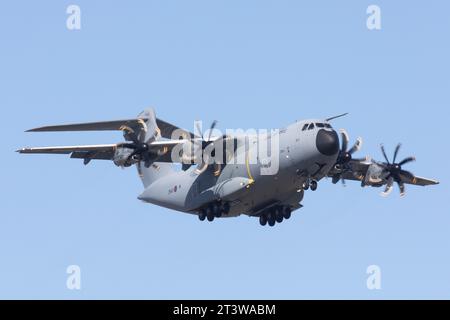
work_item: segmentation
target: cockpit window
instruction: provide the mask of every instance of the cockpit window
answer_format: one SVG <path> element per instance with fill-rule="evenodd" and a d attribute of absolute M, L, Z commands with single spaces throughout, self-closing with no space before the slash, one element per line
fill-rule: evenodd
<path fill-rule="evenodd" d="M 311 123 L 308 128 L 308 130 L 311 130 L 315 128 L 314 123 Z"/>
<path fill-rule="evenodd" d="M 325 124 L 323 123 L 316 123 L 316 126 L 319 128 L 324 128 L 325 126 Z"/>
<path fill-rule="evenodd" d="M 303 126 L 302 131 L 308 130 L 307 129 L 309 124 L 308 123 Z"/>
<path fill-rule="evenodd" d="M 327 123 L 326 125 L 325 123 L 325 126 L 326 128 L 330 128 L 331 130 L 332 126 L 331 125 Z"/>

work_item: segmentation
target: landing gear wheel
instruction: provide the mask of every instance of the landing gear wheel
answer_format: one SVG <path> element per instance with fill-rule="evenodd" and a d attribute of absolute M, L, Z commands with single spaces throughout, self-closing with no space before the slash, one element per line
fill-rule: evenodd
<path fill-rule="evenodd" d="M 214 220 L 214 215 L 210 207 L 208 207 L 206 211 L 206 216 L 208 221 L 211 222 Z"/>
<path fill-rule="evenodd" d="M 305 182 L 303 185 L 303 190 L 307 191 L 308 189 L 309 191 L 309 187 L 310 187 L 308 182 Z"/>
<path fill-rule="evenodd" d="M 264 214 L 259 217 L 259 221 L 261 226 L 266 226 L 268 221 L 267 216 Z"/>
<path fill-rule="evenodd" d="M 287 207 L 285 207 L 284 210 L 283 215 L 284 219 L 288 220 L 289 218 L 290 220 L 291 214 L 291 208 Z"/>
<path fill-rule="evenodd" d="M 204 221 L 205 220 L 207 215 L 206 214 L 205 210 L 201 210 L 198 216 L 200 221 Z"/>
<path fill-rule="evenodd" d="M 221 206 L 220 208 L 219 204 L 213 204 L 212 207 L 212 212 L 214 216 L 214 217 L 219 218 L 220 218 L 222 214 L 221 210 Z"/>
<path fill-rule="evenodd" d="M 270 213 L 268 217 L 268 222 L 269 226 L 273 227 L 274 226 L 276 221 L 275 218 L 274 214 L 272 213 Z"/>
<path fill-rule="evenodd" d="M 310 184 L 311 188 L 312 191 L 316 191 L 318 186 L 318 185 L 317 181 L 313 180 Z"/>
<path fill-rule="evenodd" d="M 222 212 L 227 215 L 230 211 L 230 204 L 228 202 L 224 202 L 226 203 L 223 203 L 222 208 Z"/>
<path fill-rule="evenodd" d="M 282 218 L 284 217 L 280 214 L 276 216 L 276 222 L 278 223 L 282 223 L 284 218 Z"/>
<path fill-rule="evenodd" d="M 276 222 L 281 223 L 283 222 L 283 214 L 280 208 L 278 208 L 274 210 L 274 214 L 275 216 Z"/>

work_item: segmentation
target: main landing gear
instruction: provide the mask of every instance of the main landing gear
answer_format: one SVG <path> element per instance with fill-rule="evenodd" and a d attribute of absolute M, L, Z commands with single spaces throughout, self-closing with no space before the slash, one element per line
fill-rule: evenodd
<path fill-rule="evenodd" d="M 291 217 L 291 213 L 292 211 L 290 207 L 286 206 L 278 206 L 271 208 L 261 214 L 259 218 L 259 221 L 262 226 L 266 226 L 267 224 L 272 227 L 276 224 L 274 223 L 280 223 L 284 221 L 282 220 L 287 220 Z"/>
<path fill-rule="evenodd" d="M 228 214 L 230 210 L 230 203 L 226 202 L 217 201 L 210 204 L 205 207 L 200 211 L 198 216 L 200 221 L 204 221 L 206 219 L 210 222 L 212 222 L 215 218 L 219 218 L 223 216 Z"/>
<path fill-rule="evenodd" d="M 311 189 L 312 191 L 316 191 L 318 187 L 318 182 L 315 180 L 309 180 L 308 178 L 308 180 L 304 182 L 303 186 L 303 190 L 306 190 Z"/>

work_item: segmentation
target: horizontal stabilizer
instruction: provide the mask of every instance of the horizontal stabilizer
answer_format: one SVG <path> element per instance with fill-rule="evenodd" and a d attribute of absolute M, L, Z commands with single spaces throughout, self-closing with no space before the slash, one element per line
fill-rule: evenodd
<path fill-rule="evenodd" d="M 28 130 L 25 132 L 48 132 L 79 131 L 100 131 L 117 130 L 121 130 L 125 126 L 132 128 L 139 125 L 138 119 L 134 119 L 130 120 L 123 120 L 100 122 L 83 123 L 62 125 L 49 126 L 41 127 Z"/>
<path fill-rule="evenodd" d="M 144 118 L 140 118 L 136 119 L 120 120 L 113 121 L 97 122 L 81 123 L 61 125 L 39 127 L 25 131 L 27 132 L 56 132 L 79 131 L 120 131 L 125 129 L 130 129 L 138 131 L 142 125 L 142 121 L 148 120 Z M 183 130 L 178 127 L 160 119 L 156 119 L 157 126 L 161 132 L 161 136 L 168 139 L 172 139 L 172 133 L 176 130 L 181 130 L 185 132 L 186 138 L 199 138 L 189 131 Z"/>

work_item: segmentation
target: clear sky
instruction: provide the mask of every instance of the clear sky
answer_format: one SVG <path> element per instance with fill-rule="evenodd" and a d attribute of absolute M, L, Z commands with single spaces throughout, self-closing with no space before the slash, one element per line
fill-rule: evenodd
<path fill-rule="evenodd" d="M 203 299 L 226 298 L 244 299 L 351 298 L 450 298 L 450 220 L 448 183 L 450 80 L 450 7 L 448 1 L 263 1 L 259 0 L 183 1 L 2 1 L 0 8 L 0 105 L 2 124 L 0 231 L 0 298 L 162 298 Z M 409 187 L 407 197 L 400 199 L 397 188 L 387 200 L 379 196 L 380 189 L 362 189 L 357 182 L 344 187 L 322 180 L 318 192 L 306 192 L 302 208 L 288 221 L 271 229 L 260 227 L 257 220 L 245 216 L 202 224 L 196 217 L 145 204 L 136 199 L 143 189 L 135 169 L 118 170 L 111 162 L 94 162 L 86 167 L 80 161 L 61 156 L 24 156 L 13 151 L 24 146 L 112 143 L 122 141 L 121 133 L 23 133 L 26 129 L 50 124 L 131 118 L 148 106 L 155 106 L 158 117 L 191 129 L 196 118 L 208 123 L 217 118 L 220 128 L 280 128 L 298 119 L 327 117 L 350 111 L 350 116 L 335 121 L 335 127 L 347 129 L 353 140 L 362 135 L 365 143 L 360 155 L 371 155 L 381 160 L 379 145 L 383 141 L 391 154 L 397 142 L 403 142 L 402 156 L 416 155 L 418 161 L 406 167 L 418 175 L 440 179 L 441 185 L 429 188 Z M 371 291 L 366 288 L 366 268 L 378 264 L 382 273 L 382 291 Z M 69 31 L 66 27 L 66 7 L 72 3 L 81 7 L 81 30 Z M 368 31 L 366 9 L 371 3 L 381 7 L 382 30 Z M 67 266 L 80 265 L 82 286 L 80 291 L 66 289 Z"/>

